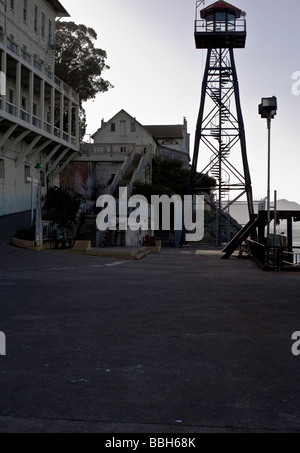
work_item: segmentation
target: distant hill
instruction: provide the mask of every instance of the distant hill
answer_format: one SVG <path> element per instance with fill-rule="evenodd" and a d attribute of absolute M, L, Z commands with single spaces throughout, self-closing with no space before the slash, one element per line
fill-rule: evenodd
<path fill-rule="evenodd" d="M 230 214 L 236 221 L 242 225 L 244 225 L 248 222 L 249 218 L 248 213 L 248 208 L 246 202 L 236 202 L 230 209 Z M 287 199 L 281 199 L 283 200 L 278 200 L 277 205 L 277 210 L 290 210 L 295 211 L 300 210 L 300 204 L 295 202 L 286 200 Z M 259 201 L 255 201 L 254 206 L 255 212 L 258 212 Z M 274 204 L 272 201 L 271 205 L 272 209 Z M 300 224 L 296 224 L 299 225 L 300 229 Z"/>
<path fill-rule="evenodd" d="M 276 209 L 283 210 L 299 210 L 300 212 L 300 204 L 283 199 L 278 201 L 278 208 Z"/>

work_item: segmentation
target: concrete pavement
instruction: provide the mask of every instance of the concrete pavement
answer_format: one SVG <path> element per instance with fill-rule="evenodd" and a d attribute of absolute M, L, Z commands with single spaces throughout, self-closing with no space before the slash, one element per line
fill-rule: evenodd
<path fill-rule="evenodd" d="M 292 333 L 300 330 L 300 289 L 298 273 L 264 273 L 250 260 L 233 258 L 228 261 L 221 261 L 219 252 L 191 248 L 182 250 L 165 249 L 162 254 L 154 254 L 141 261 L 126 261 L 49 252 L 32 252 L 13 248 L 8 245 L 8 237 L 14 228 L 13 217 L 0 219 L 0 330 L 7 335 L 7 356 L 0 357 L 0 432 L 82 432 L 127 433 L 276 432 L 300 432 L 300 392 L 299 388 L 300 358 L 291 355 Z"/>

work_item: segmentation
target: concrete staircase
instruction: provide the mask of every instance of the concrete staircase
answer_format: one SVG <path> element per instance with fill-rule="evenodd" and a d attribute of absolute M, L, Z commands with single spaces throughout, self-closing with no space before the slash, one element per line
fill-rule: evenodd
<path fill-rule="evenodd" d="M 138 167 L 142 157 L 142 155 L 138 154 L 134 157 L 134 158 L 131 165 L 128 167 L 123 177 L 116 188 L 116 189 L 113 195 L 117 199 L 119 195 L 119 188 L 122 187 L 128 187 L 132 179 L 133 174 L 136 169 Z"/>
<path fill-rule="evenodd" d="M 97 229 L 96 220 L 96 216 L 86 216 L 84 223 L 83 223 L 78 232 L 77 235 L 76 239 L 81 240 L 87 241 L 91 241 L 91 246 L 94 247 L 96 246 L 96 237 Z"/>

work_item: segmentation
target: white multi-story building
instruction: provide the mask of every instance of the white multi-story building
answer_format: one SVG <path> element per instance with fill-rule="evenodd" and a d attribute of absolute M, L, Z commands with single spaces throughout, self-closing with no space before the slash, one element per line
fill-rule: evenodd
<path fill-rule="evenodd" d="M 103 120 L 101 126 L 92 137 L 95 143 L 82 143 L 81 152 L 77 154 L 73 160 L 62 173 L 61 182 L 63 186 L 70 187 L 84 194 L 88 200 L 95 200 L 104 193 L 114 194 L 119 186 L 127 186 L 130 192 L 136 182 L 152 183 L 152 157 L 157 156 L 181 160 L 184 168 L 189 168 L 190 156 L 189 135 L 187 129 L 187 119 L 180 125 L 144 126 L 123 109 L 107 122 Z"/>
<path fill-rule="evenodd" d="M 55 30 L 57 18 L 69 17 L 68 13 L 58 0 L 0 0 L 0 148 L 0 216 L 30 209 L 31 203 L 31 189 L 30 178 L 40 178 L 42 187 L 46 188 L 59 183 L 61 171 L 65 168 L 79 150 L 79 95 L 55 76 Z"/>

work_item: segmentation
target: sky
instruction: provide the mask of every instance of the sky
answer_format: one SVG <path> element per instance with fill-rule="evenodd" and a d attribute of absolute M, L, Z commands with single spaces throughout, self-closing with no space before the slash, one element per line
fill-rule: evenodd
<path fill-rule="evenodd" d="M 110 81 L 115 87 L 106 93 L 97 94 L 96 99 L 85 104 L 88 125 L 87 134 L 93 134 L 101 125 L 101 119 L 108 120 L 123 108 L 143 125 L 158 124 L 183 124 L 183 116 L 187 119 L 192 151 L 200 100 L 202 79 L 207 50 L 196 50 L 194 40 L 195 0 L 77 0 L 61 0 L 74 22 L 84 24 L 95 29 L 99 37 L 95 45 L 107 52 L 107 64 L 111 68 L 103 73 L 103 78 Z M 300 28 L 299 24 L 300 10 L 300 0 L 288 0 L 288 4 L 279 0 L 235 0 L 230 2 L 247 13 L 247 41 L 245 49 L 236 49 L 235 54 L 246 133 L 248 157 L 253 186 L 254 198 L 260 200 L 267 195 L 267 123 L 258 114 L 258 107 L 262 97 L 276 96 L 278 100 L 278 113 L 272 124 L 271 173 L 271 193 L 277 190 L 279 199 L 300 202 Z M 205 6 L 212 4 L 214 0 L 205 0 Z M 298 70 L 298 80 L 291 79 Z M 200 157 L 198 171 L 202 167 Z"/>

